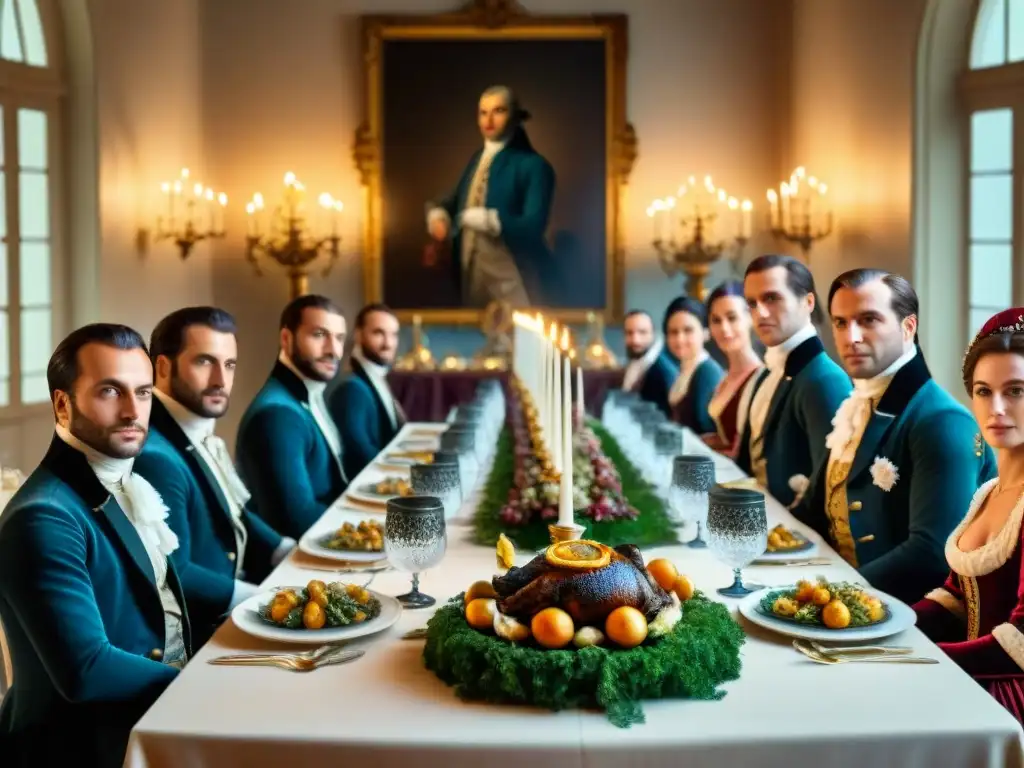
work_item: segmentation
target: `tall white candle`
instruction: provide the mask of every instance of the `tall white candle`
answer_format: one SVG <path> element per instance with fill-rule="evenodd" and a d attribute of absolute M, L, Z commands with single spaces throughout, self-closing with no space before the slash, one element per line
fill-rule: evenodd
<path fill-rule="evenodd" d="M 562 440 L 562 455 L 563 467 L 561 475 L 560 496 L 558 522 L 559 526 L 570 526 L 574 524 L 573 495 L 573 443 L 571 423 L 571 407 L 567 403 L 561 414 L 563 419 Z M 571 380 L 570 363 L 567 356 L 563 363 L 563 387 L 566 392 L 570 392 Z"/>
<path fill-rule="evenodd" d="M 543 334 L 543 324 L 539 336 L 539 348 L 540 352 L 538 363 L 540 367 L 540 373 L 539 390 L 537 394 L 536 402 L 539 414 L 539 419 L 543 442 L 549 440 L 548 407 L 547 397 L 548 393 L 550 364 L 548 356 L 549 352 L 546 335 Z"/>
<path fill-rule="evenodd" d="M 562 353 L 556 346 L 554 350 L 552 371 L 553 387 L 553 412 L 555 416 L 552 423 L 551 446 L 552 459 L 555 471 L 562 472 L 562 452 L 560 448 L 562 444 L 562 420 L 561 415 L 563 411 L 563 389 L 559 374 L 562 363 Z M 567 401 L 564 407 L 568 407 Z"/>
<path fill-rule="evenodd" d="M 581 430 L 585 420 L 584 390 L 583 381 L 582 366 L 577 366 L 576 371 L 576 409 L 579 426 Z"/>

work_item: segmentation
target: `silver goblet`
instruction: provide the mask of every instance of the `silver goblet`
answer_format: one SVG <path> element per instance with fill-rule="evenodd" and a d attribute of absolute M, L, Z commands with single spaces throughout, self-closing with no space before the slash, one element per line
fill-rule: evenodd
<path fill-rule="evenodd" d="M 398 570 L 412 574 L 412 588 L 410 592 L 396 597 L 405 608 L 419 608 L 428 607 L 437 603 L 434 598 L 419 591 L 419 577 L 420 573 L 439 564 L 443 558 L 446 550 L 446 530 L 444 506 L 440 498 L 433 496 L 394 497 L 387 501 L 384 536 L 384 548 L 389 563 Z"/>

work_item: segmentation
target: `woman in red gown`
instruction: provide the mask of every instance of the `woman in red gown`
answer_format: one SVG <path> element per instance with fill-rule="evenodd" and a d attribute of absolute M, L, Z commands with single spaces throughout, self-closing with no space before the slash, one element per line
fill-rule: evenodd
<path fill-rule="evenodd" d="M 998 313 L 986 323 L 970 345 L 963 366 L 963 380 L 972 401 L 972 408 L 981 430 L 977 438 L 977 450 L 982 451 L 982 438 L 997 452 L 998 477 L 984 484 L 977 492 L 965 518 L 947 540 L 945 552 L 952 571 L 944 584 L 915 605 L 919 628 L 1019 720 L 1024 723 L 1024 574 L 1022 570 L 1024 503 L 1024 307 Z"/>
<path fill-rule="evenodd" d="M 751 335 L 752 321 L 743 293 L 743 284 L 738 281 L 726 281 L 713 290 L 707 300 L 709 328 L 712 339 L 727 358 L 728 366 L 725 375 L 718 384 L 707 406 L 708 411 L 716 430 L 702 435 L 705 443 L 719 452 L 734 457 L 747 419 L 754 384 L 764 365 L 754 350 Z"/>

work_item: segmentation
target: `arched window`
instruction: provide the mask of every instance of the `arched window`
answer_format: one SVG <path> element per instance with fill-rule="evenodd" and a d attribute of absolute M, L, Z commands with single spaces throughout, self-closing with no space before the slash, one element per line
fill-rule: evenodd
<path fill-rule="evenodd" d="M 64 87 L 58 18 L 53 0 L 0 0 L 0 408 L 15 409 L 49 401 L 45 371 L 56 335 L 65 329 L 66 262 L 62 248 L 61 105 Z"/>
<path fill-rule="evenodd" d="M 989 316 L 1014 304 L 1023 303 L 1024 291 L 1020 284 L 1024 278 L 1024 222 L 1022 218 L 1024 149 L 1024 0 L 982 0 L 976 16 L 969 56 L 970 71 L 963 78 L 961 90 L 969 113 L 966 170 L 969 180 L 966 232 L 968 316 L 968 339 L 975 333 Z"/>

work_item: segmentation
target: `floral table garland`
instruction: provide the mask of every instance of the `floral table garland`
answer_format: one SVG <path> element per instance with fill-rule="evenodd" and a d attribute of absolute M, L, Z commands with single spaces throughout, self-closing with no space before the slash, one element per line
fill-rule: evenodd
<path fill-rule="evenodd" d="M 507 407 L 507 423 L 499 438 L 493 465 L 474 517 L 474 540 L 481 545 L 492 545 L 502 532 L 519 547 L 537 549 L 549 543 L 548 524 L 557 520 L 558 477 L 541 442 L 536 410 L 526 391 L 513 380 Z M 573 492 L 576 521 L 588 529 L 585 536 L 612 546 L 628 543 L 644 546 L 677 543 L 678 539 L 661 501 L 624 454 L 612 436 L 594 420 L 581 427 L 577 422 L 574 437 Z"/>

